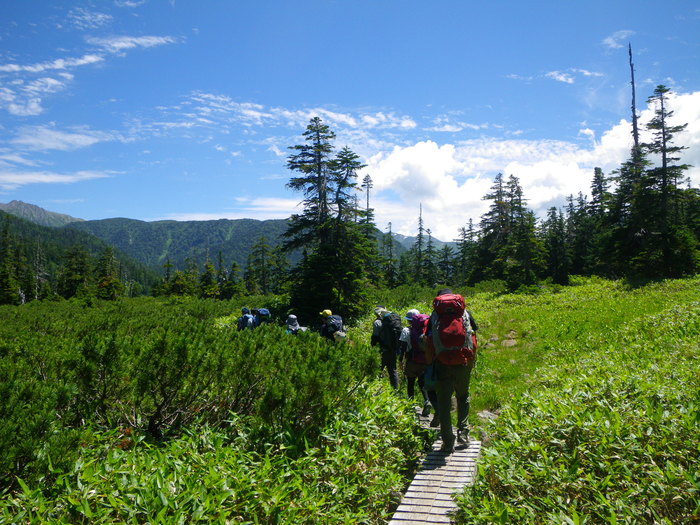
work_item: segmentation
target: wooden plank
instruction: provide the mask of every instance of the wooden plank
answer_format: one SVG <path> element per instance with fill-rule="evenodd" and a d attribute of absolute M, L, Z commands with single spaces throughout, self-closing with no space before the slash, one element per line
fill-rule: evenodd
<path fill-rule="evenodd" d="M 452 523 L 451 515 L 458 509 L 452 495 L 461 492 L 465 486 L 473 483 L 476 475 L 476 463 L 482 443 L 476 441 L 470 442 L 469 446 L 455 450 L 451 455 L 438 451 L 441 444 L 439 440 L 433 444 L 433 450 L 428 453 L 423 461 L 390 522 L 390 525 L 420 525 Z"/>

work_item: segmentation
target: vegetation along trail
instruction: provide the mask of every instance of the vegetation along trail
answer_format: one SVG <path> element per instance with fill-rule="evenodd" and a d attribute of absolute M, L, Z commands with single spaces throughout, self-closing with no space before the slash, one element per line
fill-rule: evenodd
<path fill-rule="evenodd" d="M 349 343 L 334 344 L 309 331 L 290 337 L 279 325 L 242 333 L 233 327 L 240 303 L 188 298 L 143 298 L 108 301 L 39 302 L 1 308 L 0 426 L 2 487 L 1 522 L 117 523 L 121 522 L 382 523 L 388 521 L 435 435 L 420 429 L 410 403 L 390 391 L 387 380 L 377 377 L 378 357 L 369 343 L 370 314 L 349 327 Z M 484 442 L 476 482 L 457 497 L 459 523 L 680 523 L 698 520 L 700 381 L 697 374 L 700 333 L 700 280 L 696 277 L 631 288 L 619 281 L 576 278 L 570 287 L 549 286 L 518 295 L 487 288 L 461 290 L 480 324 L 481 347 L 473 378 L 471 424 Z M 427 311 L 433 291 L 416 287 L 396 291 L 394 303 L 377 296 L 393 309 L 416 308 Z M 255 299 L 272 305 L 272 296 Z"/>

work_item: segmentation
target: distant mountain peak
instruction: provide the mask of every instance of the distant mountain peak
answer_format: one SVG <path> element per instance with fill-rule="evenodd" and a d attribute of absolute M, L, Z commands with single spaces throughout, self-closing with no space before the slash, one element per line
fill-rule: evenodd
<path fill-rule="evenodd" d="M 67 215 L 49 211 L 35 205 L 16 200 L 10 202 L 5 204 L 0 203 L 0 210 L 10 214 L 43 226 L 56 227 L 60 227 L 72 223 L 84 221 L 83 219 L 75 218 Z"/>

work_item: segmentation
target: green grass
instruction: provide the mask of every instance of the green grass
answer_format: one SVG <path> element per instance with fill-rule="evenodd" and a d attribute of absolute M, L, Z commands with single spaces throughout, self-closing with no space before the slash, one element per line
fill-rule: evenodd
<path fill-rule="evenodd" d="M 459 523 L 690 523 L 700 521 L 700 378 L 698 374 L 700 337 L 700 279 L 663 282 L 630 291 L 620 283 L 589 280 L 551 295 L 506 296 L 483 303 L 490 307 L 487 319 L 509 319 L 507 323 L 498 320 L 488 325 L 521 332 L 525 350 L 520 356 L 504 358 L 511 364 L 511 373 L 503 372 L 499 378 L 512 377 L 513 394 L 508 396 L 504 384 L 500 384 L 502 404 L 499 417 L 492 425 L 481 424 L 491 441 L 480 459 L 478 481 L 461 496 Z M 497 347 L 487 347 L 482 354 L 482 381 L 474 380 L 473 399 L 489 388 L 498 366 L 508 367 Z M 525 371 L 518 377 L 512 369 L 521 366 Z"/>

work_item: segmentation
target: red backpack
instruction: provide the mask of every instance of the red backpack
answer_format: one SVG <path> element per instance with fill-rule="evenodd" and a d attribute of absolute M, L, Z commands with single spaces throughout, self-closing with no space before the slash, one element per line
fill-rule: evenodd
<path fill-rule="evenodd" d="M 476 338 L 471 326 L 469 313 L 465 309 L 464 298 L 458 294 L 445 294 L 435 297 L 433 304 L 433 313 L 431 317 L 430 326 L 432 333 L 431 341 L 435 351 L 437 360 L 444 364 L 451 365 L 463 365 L 474 360 L 476 348 Z"/>
<path fill-rule="evenodd" d="M 426 314 L 415 314 L 410 321 L 410 326 L 409 330 L 412 356 L 411 361 L 418 363 L 428 363 L 420 341 L 420 337 L 426 332 L 430 318 L 430 316 Z"/>

